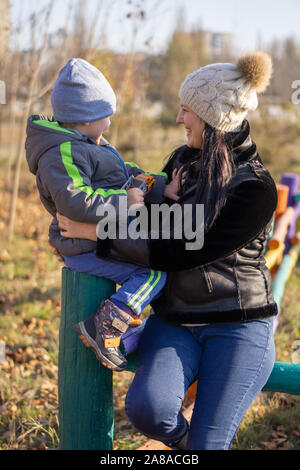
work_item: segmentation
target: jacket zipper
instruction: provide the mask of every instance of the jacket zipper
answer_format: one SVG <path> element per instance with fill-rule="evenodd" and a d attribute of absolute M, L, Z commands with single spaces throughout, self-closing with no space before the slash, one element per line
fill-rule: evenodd
<path fill-rule="evenodd" d="M 208 291 L 211 294 L 213 292 L 213 288 L 211 280 L 209 274 L 206 269 L 205 267 L 200 268 L 202 269 L 204 276 Z"/>
<path fill-rule="evenodd" d="M 125 163 L 124 162 L 121 157 L 115 149 L 114 149 L 108 145 L 104 145 L 105 148 L 110 151 L 114 154 L 116 155 L 120 162 L 122 166 L 124 172 L 127 179 L 129 178 L 129 175 L 126 169 Z"/>

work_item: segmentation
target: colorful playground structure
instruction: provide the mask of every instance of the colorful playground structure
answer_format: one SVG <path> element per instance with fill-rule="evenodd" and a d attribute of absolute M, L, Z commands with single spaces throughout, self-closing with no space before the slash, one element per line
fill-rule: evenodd
<path fill-rule="evenodd" d="M 113 434 L 114 420 L 112 371 L 102 366 L 96 361 L 93 353 L 85 348 L 73 330 L 73 325 L 92 314 L 98 307 L 101 301 L 111 296 L 115 289 L 114 283 L 105 279 L 85 274 L 73 272 L 66 268 L 62 269 L 62 302 L 59 347 L 59 382 L 58 386 L 59 400 L 60 450 L 111 450 L 113 445 Z M 278 202 L 271 231 L 265 252 L 265 258 L 273 279 L 273 293 L 279 312 L 274 323 L 275 332 L 280 321 L 281 306 L 286 284 L 297 262 L 300 251 L 300 175 L 286 172 L 277 186 Z M 293 362 L 276 362 L 270 377 L 263 390 L 300 395 L 300 364 Z M 137 366 L 138 350 L 128 355 L 128 370 L 134 372 Z M 195 382 L 186 393 L 188 401 L 193 402 L 197 385 Z M 128 346 L 133 346 L 135 336 L 127 338 Z"/>
<path fill-rule="evenodd" d="M 280 184 L 277 184 L 278 202 L 274 217 L 272 230 L 269 237 L 265 254 L 266 263 L 271 272 L 273 283 L 273 292 L 274 298 L 278 306 L 279 313 L 274 323 L 274 331 L 277 329 L 281 311 L 281 305 L 286 283 L 290 276 L 297 262 L 300 250 L 300 194 L 299 190 L 300 180 L 300 175 L 292 173 L 283 173 Z"/>

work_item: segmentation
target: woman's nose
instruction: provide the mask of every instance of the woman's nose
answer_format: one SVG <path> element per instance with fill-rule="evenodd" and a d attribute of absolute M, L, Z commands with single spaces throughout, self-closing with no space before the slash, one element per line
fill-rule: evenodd
<path fill-rule="evenodd" d="M 177 117 L 176 118 L 176 123 L 179 124 L 183 123 L 182 115 L 182 111 L 180 110 L 178 113 Z"/>

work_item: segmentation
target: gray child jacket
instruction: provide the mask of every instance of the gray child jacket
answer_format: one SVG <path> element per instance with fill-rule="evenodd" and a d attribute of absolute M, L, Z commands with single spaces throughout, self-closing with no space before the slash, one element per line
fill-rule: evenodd
<path fill-rule="evenodd" d="M 96 250 L 96 243 L 89 240 L 65 238 L 61 236 L 56 217 L 57 212 L 73 220 L 92 223 L 99 222 L 101 218 L 97 213 L 100 204 L 109 204 L 113 205 L 118 216 L 120 198 L 127 198 L 127 192 L 122 187 L 129 177 L 144 172 L 133 162 L 123 162 L 121 157 L 109 143 L 105 145 L 97 145 L 87 136 L 83 136 L 71 130 L 63 128 L 58 122 L 38 115 L 30 116 L 27 123 L 26 156 L 30 171 L 36 176 L 36 182 L 41 201 L 46 209 L 53 217 L 49 230 L 49 239 L 61 254 L 65 256 L 70 256 Z M 162 172 L 154 174 L 156 182 L 144 200 L 149 203 L 158 203 L 162 201 L 167 177 L 166 173 Z"/>

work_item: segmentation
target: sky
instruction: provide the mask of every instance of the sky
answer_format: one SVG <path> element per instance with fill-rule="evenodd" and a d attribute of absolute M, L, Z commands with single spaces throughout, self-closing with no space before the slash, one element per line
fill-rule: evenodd
<path fill-rule="evenodd" d="M 103 8 L 98 12 L 99 18 L 99 28 L 105 31 L 108 45 L 114 49 L 121 52 L 132 50 L 133 46 L 136 50 L 147 50 L 146 41 L 150 40 L 151 50 L 156 53 L 164 50 L 180 15 L 187 30 L 201 26 L 203 29 L 215 32 L 227 32 L 232 33 L 236 52 L 244 52 L 269 45 L 274 38 L 280 39 L 292 37 L 300 43 L 300 30 L 299 26 L 300 12 L 300 0 L 251 0 L 251 2 L 244 2 L 240 0 L 184 0 L 102 0 Z M 22 39 L 25 49 L 29 39 L 25 26 L 31 12 L 38 12 L 47 4 L 49 0 L 11 0 L 13 21 L 15 25 L 20 21 L 24 32 Z M 51 17 L 51 25 L 50 29 L 52 32 L 64 26 L 68 13 L 69 0 L 56 0 L 56 4 Z M 134 46 L 132 39 L 133 20 L 125 17 L 132 9 L 132 4 L 141 4 L 145 9 L 148 20 L 147 22 L 139 21 L 134 22 L 137 28 Z M 86 17 L 93 19 L 97 14 L 95 10 L 99 0 L 87 0 L 88 6 Z"/>

